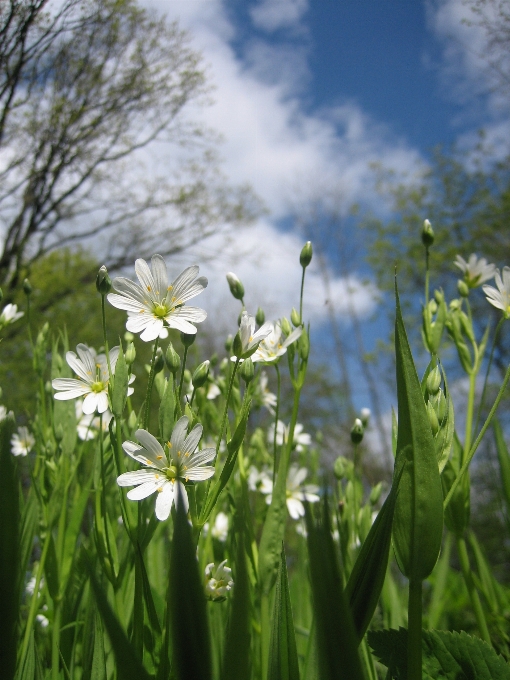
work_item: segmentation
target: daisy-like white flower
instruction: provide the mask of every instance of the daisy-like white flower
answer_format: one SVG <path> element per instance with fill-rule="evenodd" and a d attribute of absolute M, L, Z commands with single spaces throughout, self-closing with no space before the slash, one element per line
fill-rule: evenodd
<path fill-rule="evenodd" d="M 22 311 L 18 312 L 16 304 L 9 304 L 5 306 L 0 314 L 0 329 L 1 329 L 13 323 L 23 316 L 25 314 Z"/>
<path fill-rule="evenodd" d="M 503 311 L 505 318 L 510 318 L 510 267 L 506 266 L 503 269 L 501 277 L 499 270 L 496 270 L 495 279 L 497 289 L 488 285 L 483 285 L 483 290 L 490 304 Z"/>
<path fill-rule="evenodd" d="M 95 438 L 100 428 L 100 418 L 91 414 L 83 414 L 83 402 L 80 400 L 76 402 L 76 412 L 78 437 L 83 441 L 90 440 Z M 103 413 L 102 428 L 104 432 L 108 431 L 109 424 L 113 416 L 109 410 L 107 410 Z"/>
<path fill-rule="evenodd" d="M 0 421 L 4 420 L 7 417 L 13 417 L 13 412 L 11 411 L 8 412 L 6 407 L 2 405 L 0 405 Z"/>
<path fill-rule="evenodd" d="M 282 328 L 278 322 L 268 322 L 271 326 L 271 331 L 260 343 L 257 349 L 251 358 L 253 362 L 260 362 L 269 363 L 277 361 L 280 357 L 286 353 L 288 346 L 295 342 L 302 335 L 302 328 L 301 326 L 292 331 L 286 339 L 282 342 Z"/>
<path fill-rule="evenodd" d="M 57 392 L 53 397 L 58 400 L 66 400 L 85 397 L 82 408 L 85 415 L 96 412 L 103 413 L 108 409 L 108 392 L 109 374 L 106 354 L 97 355 L 94 349 L 80 343 L 77 347 L 78 357 L 73 351 L 68 351 L 66 355 L 66 361 L 73 370 L 79 377 L 79 379 L 69 378 L 57 378 L 52 381 L 52 386 Z M 118 345 L 109 351 L 110 366 L 114 374 L 119 351 Z M 129 397 L 133 392 L 133 388 L 129 387 L 127 393 Z M 135 376 L 130 376 L 129 383 L 133 382 Z"/>
<path fill-rule="evenodd" d="M 225 542 L 227 540 L 229 525 L 229 518 L 224 512 L 220 511 L 216 516 L 214 524 L 211 530 L 211 535 L 215 538 L 221 542 Z"/>
<path fill-rule="evenodd" d="M 496 267 L 494 264 L 489 264 L 485 258 L 478 259 L 477 254 L 471 254 L 467 262 L 458 254 L 454 263 L 463 273 L 465 282 L 469 288 L 474 288 L 494 278 Z"/>
<path fill-rule="evenodd" d="M 293 520 L 297 520 L 305 515 L 305 510 L 302 501 L 306 500 L 311 503 L 321 500 L 317 494 L 319 487 L 314 484 L 301 485 L 308 473 L 305 467 L 299 468 L 297 464 L 292 464 L 289 469 L 286 485 L 286 502 L 288 511 Z M 266 503 L 270 505 L 272 498 L 272 487 L 270 492 L 266 497 Z"/>
<path fill-rule="evenodd" d="M 266 469 L 259 471 L 255 466 L 251 465 L 248 472 L 248 486 L 251 491 L 258 491 L 264 494 L 268 494 L 272 492 L 272 481 Z"/>
<path fill-rule="evenodd" d="M 234 340 L 233 349 L 235 355 L 231 358 L 234 362 L 238 358 L 243 360 L 253 355 L 257 349 L 260 342 L 266 338 L 270 334 L 273 329 L 272 322 L 265 322 L 258 331 L 255 331 L 256 322 L 255 317 L 251 316 L 245 311 L 243 311 L 239 330 Z"/>
<path fill-rule="evenodd" d="M 11 439 L 11 451 L 14 456 L 26 456 L 32 449 L 35 443 L 33 435 L 29 432 L 27 427 L 22 426 L 18 428 L 18 432 L 14 434 Z"/>
<path fill-rule="evenodd" d="M 271 414 L 275 415 L 275 409 L 277 402 L 277 398 L 275 394 L 269 391 L 268 386 L 268 377 L 266 372 L 262 370 L 255 395 L 261 402 L 262 406 L 266 407 Z"/>
<path fill-rule="evenodd" d="M 156 502 L 156 515 L 159 520 L 166 520 L 170 513 L 173 502 L 178 499 L 177 489 L 179 485 L 186 512 L 188 508 L 188 499 L 183 481 L 202 481 L 210 478 L 214 473 L 214 467 L 203 465 L 214 459 L 216 452 L 214 448 L 196 450 L 202 434 L 203 426 L 197 423 L 187 436 L 188 416 L 183 416 L 177 421 L 171 436 L 171 441 L 165 445 L 168 455 L 155 437 L 145 430 L 139 429 L 134 433 L 140 444 L 131 441 L 123 442 L 124 451 L 135 460 L 143 464 L 145 468 L 124 473 L 117 478 L 118 486 L 136 486 L 126 494 L 130 500 L 141 500 L 158 491 Z"/>
<path fill-rule="evenodd" d="M 311 435 L 307 433 L 303 432 L 303 425 L 297 422 L 294 429 L 293 443 L 293 447 L 296 451 L 301 452 L 305 446 L 309 446 L 312 441 Z M 289 426 L 286 426 L 283 422 L 279 420 L 277 426 L 276 439 L 276 443 L 281 446 L 288 441 L 289 435 Z M 274 423 L 268 433 L 268 440 L 271 444 L 274 439 Z"/>
<path fill-rule="evenodd" d="M 207 598 L 214 601 L 225 601 L 227 593 L 233 588 L 234 583 L 231 577 L 231 569 L 225 565 L 228 560 L 223 560 L 215 570 L 215 563 L 208 564 L 205 569 L 205 590 Z"/>
<path fill-rule="evenodd" d="M 151 258 L 152 272 L 144 259 L 136 259 L 135 270 L 140 284 L 135 283 L 125 277 L 116 277 L 113 282 L 113 287 L 120 294 L 108 293 L 108 300 L 115 307 L 127 311 L 128 317 L 126 324 L 127 330 L 133 333 L 141 333 L 140 338 L 147 343 L 165 335 L 165 326 L 193 335 L 198 331 L 193 324 L 204 321 L 207 316 L 206 312 L 200 308 L 185 306 L 185 302 L 201 293 L 206 287 L 208 282 L 206 277 L 196 278 L 199 272 L 199 267 L 195 265 L 185 270 L 169 285 L 166 263 L 161 255 L 156 254 Z"/>

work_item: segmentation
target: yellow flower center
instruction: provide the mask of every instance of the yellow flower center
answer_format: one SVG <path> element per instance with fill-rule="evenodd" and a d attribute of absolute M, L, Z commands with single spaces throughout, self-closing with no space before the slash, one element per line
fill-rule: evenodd
<path fill-rule="evenodd" d="M 153 308 L 153 312 L 156 317 L 161 318 L 165 318 L 170 310 L 169 309 L 166 305 L 162 304 L 158 304 Z"/>
<path fill-rule="evenodd" d="M 93 383 L 92 382 L 91 388 L 93 393 L 100 393 L 104 390 L 106 386 L 105 385 L 102 381 L 97 381 Z"/>
<path fill-rule="evenodd" d="M 176 479 L 178 475 L 178 471 L 176 467 L 172 465 L 167 468 L 164 469 L 164 472 L 167 478 L 171 481 L 175 480 Z"/>

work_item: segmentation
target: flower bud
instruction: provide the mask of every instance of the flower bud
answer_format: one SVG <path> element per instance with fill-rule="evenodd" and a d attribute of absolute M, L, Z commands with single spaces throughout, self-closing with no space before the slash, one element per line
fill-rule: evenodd
<path fill-rule="evenodd" d="M 233 273 L 229 272 L 226 276 L 230 291 L 234 298 L 242 301 L 245 293 L 243 285 L 237 276 Z"/>
<path fill-rule="evenodd" d="M 378 501 L 381 495 L 382 489 L 382 484 L 380 481 L 376 486 L 372 488 L 369 498 L 369 501 L 371 505 L 375 505 Z"/>
<path fill-rule="evenodd" d="M 127 346 L 125 354 L 125 360 L 127 365 L 130 366 L 134 363 L 136 356 L 136 350 L 134 345 L 131 341 Z"/>
<path fill-rule="evenodd" d="M 258 326 L 262 326 L 264 324 L 265 320 L 265 314 L 261 307 L 259 306 L 256 313 L 255 318 L 256 322 Z"/>
<path fill-rule="evenodd" d="M 217 353 L 215 353 L 211 356 L 210 361 L 210 366 L 213 367 L 217 365 L 218 361 L 218 357 Z"/>
<path fill-rule="evenodd" d="M 225 340 L 225 344 L 224 346 L 226 351 L 229 352 L 232 350 L 233 342 L 233 337 L 230 333 Z"/>
<path fill-rule="evenodd" d="M 165 363 L 165 361 L 162 350 L 158 347 L 155 358 L 154 359 L 154 373 L 156 374 L 162 371 L 164 367 Z"/>
<path fill-rule="evenodd" d="M 191 372 L 187 369 L 185 369 L 183 379 L 184 383 L 191 384 L 192 378 Z"/>
<path fill-rule="evenodd" d="M 439 390 L 441 383 L 441 374 L 440 370 L 437 365 L 429 374 L 427 378 L 426 384 L 428 392 L 433 395 L 437 394 Z"/>
<path fill-rule="evenodd" d="M 457 286 L 458 290 L 460 296 L 465 298 L 468 297 L 469 293 L 469 288 L 465 281 L 463 280 L 458 280 Z"/>
<path fill-rule="evenodd" d="M 305 268 L 311 263 L 313 253 L 311 241 L 307 241 L 303 247 L 300 254 L 300 263 L 303 268 Z"/>
<path fill-rule="evenodd" d="M 289 321 L 286 317 L 283 317 L 280 322 L 281 328 L 283 332 L 286 336 L 289 336 L 292 332 L 292 328 Z"/>
<path fill-rule="evenodd" d="M 135 411 L 133 409 L 130 414 L 128 420 L 128 425 L 130 430 L 133 431 L 137 425 L 137 416 Z"/>
<path fill-rule="evenodd" d="M 100 268 L 96 277 L 96 288 L 99 293 L 103 296 L 110 292 L 112 287 L 112 283 L 107 271 L 106 265 L 100 266 Z"/>
<path fill-rule="evenodd" d="M 434 298 L 437 304 L 439 305 L 443 303 L 444 301 L 444 292 L 441 290 L 436 289 L 435 291 L 434 289 Z"/>
<path fill-rule="evenodd" d="M 23 290 L 26 296 L 30 296 L 33 290 L 28 278 L 25 278 L 23 284 Z"/>
<path fill-rule="evenodd" d="M 195 370 L 192 377 L 192 384 L 195 389 L 197 389 L 203 386 L 207 380 L 209 373 L 210 360 L 204 360 Z"/>
<path fill-rule="evenodd" d="M 433 435 L 435 436 L 439 430 L 439 423 L 438 418 L 431 402 L 429 401 L 427 404 L 427 413 L 431 427 Z"/>
<path fill-rule="evenodd" d="M 343 456 L 339 456 L 335 461 L 333 470 L 336 478 L 339 480 L 349 476 L 353 466 L 352 461 L 350 461 Z"/>
<path fill-rule="evenodd" d="M 254 376 L 254 366 L 251 358 L 248 358 L 241 364 L 240 371 L 241 378 L 245 381 L 246 385 L 250 383 Z"/>
<path fill-rule="evenodd" d="M 298 311 L 293 307 L 291 313 L 291 321 L 294 327 L 298 327 L 301 323 L 301 319 Z"/>
<path fill-rule="evenodd" d="M 194 342 L 196 338 L 196 334 L 187 334 L 183 332 L 180 333 L 180 338 L 183 345 L 187 348 L 191 346 Z"/>
<path fill-rule="evenodd" d="M 303 327 L 303 330 L 298 342 L 299 344 L 299 351 L 301 359 L 305 362 L 308 358 L 310 349 L 310 344 L 307 329 Z"/>
<path fill-rule="evenodd" d="M 170 342 L 167 349 L 165 357 L 166 364 L 171 373 L 175 376 L 179 370 L 181 365 L 181 360 L 179 356 L 173 347 L 172 343 Z"/>
<path fill-rule="evenodd" d="M 438 419 L 439 423 L 443 423 L 447 415 L 448 406 L 446 397 L 442 390 L 439 391 L 435 398 L 436 400 L 434 404 Z"/>
<path fill-rule="evenodd" d="M 240 332 L 237 332 L 233 340 L 232 347 L 232 351 L 234 356 L 238 357 L 242 355 L 243 352 L 242 341 L 241 337 Z"/>
<path fill-rule="evenodd" d="M 368 425 L 371 414 L 371 413 L 370 409 L 365 407 L 361 409 L 360 415 L 360 419 L 362 423 L 365 429 Z"/>
<path fill-rule="evenodd" d="M 124 334 L 124 339 L 126 343 L 128 343 L 133 342 L 134 338 L 134 336 L 131 332 L 127 331 Z"/>
<path fill-rule="evenodd" d="M 364 430 L 362 422 L 359 418 L 356 418 L 352 427 L 350 435 L 351 435 L 351 440 L 353 444 L 359 444 L 363 440 Z"/>
<path fill-rule="evenodd" d="M 434 233 L 430 222 L 427 218 L 424 222 L 421 235 L 423 245 L 428 248 L 433 245 L 434 241 Z"/>

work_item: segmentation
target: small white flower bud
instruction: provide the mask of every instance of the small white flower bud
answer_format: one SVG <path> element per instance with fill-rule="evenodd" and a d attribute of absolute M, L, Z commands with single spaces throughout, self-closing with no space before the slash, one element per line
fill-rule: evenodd
<path fill-rule="evenodd" d="M 229 272 L 226 276 L 230 291 L 234 298 L 242 301 L 245 293 L 243 285 L 237 276 L 233 272 Z"/>

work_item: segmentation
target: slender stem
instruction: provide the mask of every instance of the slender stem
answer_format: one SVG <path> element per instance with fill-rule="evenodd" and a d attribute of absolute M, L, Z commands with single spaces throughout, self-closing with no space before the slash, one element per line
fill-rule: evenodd
<path fill-rule="evenodd" d="M 482 428 L 466 458 L 443 503 L 444 508 L 446 508 L 452 497 L 463 475 L 467 469 L 490 423 L 496 412 L 505 390 L 510 379 L 510 366 L 509 364 L 503 382 L 495 401 Z"/>
<path fill-rule="evenodd" d="M 105 295 L 101 295 L 101 308 L 102 316 L 103 338 L 104 346 L 107 363 L 109 379 L 109 388 L 111 387 L 112 371 L 110 361 L 108 342 L 107 338 L 106 325 L 105 299 Z"/>
<path fill-rule="evenodd" d="M 485 376 L 484 383 L 476 420 L 475 427 L 475 431 L 477 430 L 481 416 L 486 394 L 488 384 L 488 380 L 490 371 L 492 365 L 493 357 L 499 332 L 505 320 L 506 320 L 504 316 L 502 316 L 495 330 L 490 354 Z"/>
<path fill-rule="evenodd" d="M 51 654 L 52 664 L 52 672 L 51 677 L 55 680 L 60 680 L 60 649 L 59 645 L 60 641 L 60 634 L 62 610 L 62 603 L 60 598 L 54 601 L 54 611 L 52 637 L 52 650 Z"/>
<path fill-rule="evenodd" d="M 281 376 L 278 363 L 274 364 L 277 375 L 277 401 L 275 411 L 275 423 L 273 441 L 274 460 L 273 461 L 273 485 L 275 481 L 276 472 L 278 468 L 277 447 L 277 431 L 279 416 L 280 395 L 281 391 Z"/>
<path fill-rule="evenodd" d="M 457 548 L 462 571 L 465 583 L 468 591 L 480 634 L 483 640 L 492 646 L 492 644 L 486 621 L 485 616 L 481 602 L 473 580 L 466 543 L 464 537 L 457 536 Z"/>
<path fill-rule="evenodd" d="M 241 359 L 237 358 L 233 368 L 229 384 L 222 421 L 218 438 L 216 446 L 216 457 L 218 454 L 219 450 L 225 428 L 228 415 L 228 411 L 230 396 L 232 391 L 235 375 L 239 365 Z"/>
<path fill-rule="evenodd" d="M 303 300 L 304 286 L 306 267 L 302 267 L 302 275 L 300 293 L 300 323 L 302 323 L 303 316 L 302 314 L 303 304 Z"/>
<path fill-rule="evenodd" d="M 470 450 L 472 436 L 474 404 L 476 381 L 477 376 L 475 372 L 472 372 L 469 377 L 469 387 L 468 400 L 466 414 L 465 434 L 464 443 L 464 454 L 463 459 L 467 456 Z"/>
<path fill-rule="evenodd" d="M 425 305 L 428 305 L 429 299 L 430 278 L 429 261 L 429 248 L 427 245 L 425 250 L 426 256 L 426 261 L 425 284 Z"/>
<path fill-rule="evenodd" d="M 148 430 L 150 417 L 150 407 L 152 390 L 155 376 L 155 371 L 156 355 L 159 343 L 159 335 L 155 340 L 151 363 L 149 376 L 146 395 L 144 407 L 143 429 Z"/>
<path fill-rule="evenodd" d="M 178 401 L 179 407 L 180 409 L 183 383 L 184 374 L 185 370 L 188 351 L 188 346 L 185 346 L 184 349 L 183 359 L 180 378 L 178 394 Z"/>
<path fill-rule="evenodd" d="M 409 585 L 408 624 L 407 651 L 407 680 L 422 680 L 422 642 L 421 638 L 422 622 L 422 580 L 410 580 Z"/>
<path fill-rule="evenodd" d="M 29 339 L 30 344 L 31 346 L 33 352 L 34 350 L 34 346 L 32 333 L 31 328 L 31 317 L 30 296 L 28 295 L 26 296 L 27 304 L 27 317 L 26 317 Z"/>

